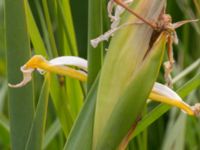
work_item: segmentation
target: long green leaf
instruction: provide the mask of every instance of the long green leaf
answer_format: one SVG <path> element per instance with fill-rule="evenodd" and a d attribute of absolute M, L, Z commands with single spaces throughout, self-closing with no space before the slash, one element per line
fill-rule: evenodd
<path fill-rule="evenodd" d="M 5 101 L 5 99 L 8 89 L 7 85 L 7 81 L 6 79 L 3 83 L 1 88 L 0 89 L 0 112 L 3 112 L 4 105 Z"/>
<path fill-rule="evenodd" d="M 78 55 L 78 51 L 76 41 L 75 31 L 74 30 L 72 18 L 70 5 L 69 0 L 64 0 L 62 1 L 57 1 L 58 3 L 58 10 L 60 13 L 61 19 L 63 23 L 64 27 L 63 29 L 64 29 L 65 34 L 67 42 L 67 43 L 69 46 L 69 50 L 72 56 L 73 55 L 77 56 Z"/>
<path fill-rule="evenodd" d="M 4 144 L 7 148 L 11 146 L 8 145 L 12 144 L 10 142 L 10 128 L 8 119 L 2 114 L 0 114 L 0 134 L 1 132 L 0 136 L 0 140 L 1 144 Z M 2 146 L 2 150 L 4 147 L 5 146 Z"/>
<path fill-rule="evenodd" d="M 36 6 L 36 9 L 38 13 L 39 19 L 41 26 L 42 35 L 44 39 L 44 42 L 46 46 L 46 49 L 50 58 L 53 58 L 53 54 L 52 49 L 49 38 L 47 27 L 46 23 L 44 18 L 45 18 L 43 13 L 42 8 L 38 0 L 34 1 L 34 2 Z"/>
<path fill-rule="evenodd" d="M 75 0 L 71 1 L 70 2 L 71 9 L 74 25 L 76 35 L 77 43 L 79 51 L 79 56 L 83 57 L 85 58 L 87 54 L 86 55 L 87 49 L 87 37 L 88 21 L 87 17 L 88 13 L 88 1 L 84 1 Z"/>
<path fill-rule="evenodd" d="M 36 55 L 37 54 L 44 55 L 42 56 L 47 57 L 46 49 L 43 41 L 41 36 L 39 32 L 39 30 L 34 19 L 32 12 L 29 5 L 28 1 L 25 1 L 26 15 L 28 26 L 28 30 L 31 41 L 35 50 Z"/>
<path fill-rule="evenodd" d="M 102 15 L 103 15 L 102 9 L 103 9 L 104 0 L 89 0 L 89 4 L 88 21 L 88 57 L 87 55 L 88 61 L 88 92 L 89 90 L 93 84 L 100 69 L 102 65 L 103 55 L 103 46 L 101 43 L 97 48 L 93 49 L 90 43 L 90 40 L 97 37 L 103 33 L 103 23 L 102 19 L 103 19 Z M 95 13 L 95 17 L 94 15 Z"/>
<path fill-rule="evenodd" d="M 42 148 L 42 144 L 45 128 L 47 112 L 48 100 L 49 94 L 50 80 L 49 75 L 48 73 L 45 77 L 45 80 L 41 90 L 41 93 L 38 102 L 36 110 L 33 121 L 30 131 L 25 150 L 40 150 Z"/>
<path fill-rule="evenodd" d="M 170 131 L 171 132 L 166 132 L 166 136 L 162 147 L 162 150 L 168 150 L 173 148 L 176 147 L 175 149 L 185 149 L 183 148 L 184 146 L 184 139 L 185 133 L 186 121 L 187 117 L 184 113 L 180 114 L 176 120 L 176 121 L 170 129 L 166 131 Z"/>
<path fill-rule="evenodd" d="M 60 121 L 61 125 L 66 137 L 67 137 L 72 126 L 73 122 L 72 114 L 71 113 L 69 109 L 66 95 L 65 88 L 59 81 L 59 77 L 55 75 L 52 74 L 51 77 L 50 89 L 50 93 L 52 100 L 54 104 L 55 109 Z"/>
<path fill-rule="evenodd" d="M 67 141 L 65 145 L 64 150 L 75 150 L 79 149 L 84 150 L 91 150 L 92 148 L 93 127 L 94 117 L 95 107 L 98 82 L 98 76 L 97 78 L 90 90 L 87 96 L 86 101 L 75 123 L 71 131 Z"/>
<path fill-rule="evenodd" d="M 10 0 L 5 0 L 5 9 L 6 31 L 6 38 L 7 60 L 8 82 L 11 83 L 16 83 L 20 81 L 22 77 L 19 70 L 22 65 L 27 61 L 30 56 L 29 37 L 28 39 L 26 19 L 25 15 L 24 2 L 23 0 L 18 0 L 14 1 Z M 31 126 L 32 121 L 34 112 L 33 93 L 32 83 L 27 84 L 29 85 L 19 89 L 13 89 L 9 88 L 9 110 L 10 118 L 11 134 L 12 150 L 20 150 L 24 149 L 28 136 L 29 130 Z"/>
<path fill-rule="evenodd" d="M 80 81 L 74 80 L 76 79 L 67 78 L 66 81 L 67 91 L 68 103 L 70 107 L 70 110 L 74 119 L 76 118 L 81 109 L 83 105 L 83 98 L 84 100 L 83 92 L 81 88 L 81 84 Z"/>
<path fill-rule="evenodd" d="M 69 3 L 69 1 L 64 0 L 62 1 L 57 1 L 58 5 L 57 11 L 58 19 L 58 38 L 59 36 L 57 43 L 59 43 L 62 55 L 73 55 L 77 56 L 78 54 L 78 52 L 76 42 L 76 38 L 74 30 L 72 17 L 71 13 L 70 9 L 71 10 Z M 76 80 L 70 78 L 66 78 L 66 89 L 67 105 L 69 105 L 70 109 L 70 113 L 72 114 L 73 120 L 75 119 L 81 108 L 83 103 L 83 92 L 80 85 L 80 82 Z"/>
<path fill-rule="evenodd" d="M 58 55 L 58 51 L 56 45 L 54 36 L 53 32 L 52 25 L 49 12 L 47 4 L 47 0 L 42 0 L 43 7 L 45 19 L 47 27 L 49 38 L 50 43 L 53 56 L 53 57 L 57 57 Z"/>
<path fill-rule="evenodd" d="M 43 147 L 42 149 L 46 149 L 47 147 L 51 142 L 54 138 L 59 132 L 61 128 L 61 126 L 59 120 L 58 119 L 54 121 L 47 131 L 44 138 Z"/>

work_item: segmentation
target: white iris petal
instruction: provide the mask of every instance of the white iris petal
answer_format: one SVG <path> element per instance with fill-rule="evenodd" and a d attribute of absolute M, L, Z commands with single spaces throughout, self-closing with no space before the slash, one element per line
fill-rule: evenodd
<path fill-rule="evenodd" d="M 73 56 L 61 56 L 63 57 L 58 57 L 50 60 L 49 63 L 53 65 L 61 65 L 74 66 L 78 67 L 86 71 L 87 71 L 87 60 L 85 60 L 85 59 Z"/>
<path fill-rule="evenodd" d="M 176 103 L 181 103 L 181 105 L 183 105 L 190 109 L 192 109 L 191 106 L 184 102 L 180 96 L 174 91 L 165 85 L 155 82 L 154 86 L 153 87 L 152 92 L 153 92 L 159 95 L 163 96 L 167 98 L 171 101 L 178 102 Z M 187 113 L 185 110 L 181 109 L 184 113 Z"/>
<path fill-rule="evenodd" d="M 153 87 L 153 91 L 163 96 L 169 97 L 170 98 L 175 99 L 179 101 L 184 101 L 182 99 L 178 94 L 168 87 L 162 84 L 156 82 Z"/>

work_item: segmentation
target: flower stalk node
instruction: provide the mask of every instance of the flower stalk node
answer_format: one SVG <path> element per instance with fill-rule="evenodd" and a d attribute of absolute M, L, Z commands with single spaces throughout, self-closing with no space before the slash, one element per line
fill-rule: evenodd
<path fill-rule="evenodd" d="M 192 105 L 192 109 L 194 113 L 194 115 L 200 117 L 200 103 L 195 104 L 193 107 Z"/>

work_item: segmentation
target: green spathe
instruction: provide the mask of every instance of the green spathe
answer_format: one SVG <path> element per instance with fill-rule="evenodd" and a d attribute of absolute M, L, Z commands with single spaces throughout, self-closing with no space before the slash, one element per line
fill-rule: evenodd
<path fill-rule="evenodd" d="M 132 123 L 133 124 L 137 117 L 141 112 L 149 95 L 149 94 L 156 79 L 162 60 L 164 52 L 166 41 L 166 35 L 164 32 L 157 41 L 153 47 L 150 53 L 143 63 L 138 68 L 133 76 L 133 80 L 132 78 L 127 86 L 124 91 L 117 100 L 117 102 L 108 119 L 104 128 L 101 128 L 101 132 L 98 141 L 96 145 L 95 150 L 100 150 L 102 149 L 107 150 L 116 149 L 118 145 L 119 145 L 123 138 L 131 127 Z"/>
<path fill-rule="evenodd" d="M 145 24 L 134 24 L 136 25 L 131 25 L 118 31 L 113 38 L 109 47 L 100 78 L 99 89 L 98 88 L 97 99 L 94 127 L 93 142 L 93 148 L 96 149 L 97 141 L 100 143 L 102 142 L 98 140 L 104 140 L 104 130 L 108 124 L 108 121 L 119 100 L 119 97 L 126 91 L 129 84 L 132 80 L 133 76 L 136 71 L 140 67 L 147 49 L 149 45 L 149 41 L 153 30 Z M 143 0 L 139 1 L 135 7 L 135 11 L 146 18 L 150 20 L 156 20 L 160 14 L 165 2 L 164 0 L 156 1 L 158 0 L 147 1 L 149 0 Z M 130 23 L 139 22 L 141 21 L 128 13 L 126 13 L 122 19 L 122 23 Z M 156 73 L 151 76 L 152 83 L 155 81 Z M 158 58 L 157 63 L 160 64 L 161 54 Z M 158 71 L 159 67 L 155 68 L 151 68 Z M 135 83 L 135 88 L 139 87 Z M 152 86 L 147 86 L 150 90 Z M 149 73 L 144 70 L 146 75 Z M 120 120 L 120 115 L 118 119 Z M 154 49 L 151 50 L 154 51 Z"/>

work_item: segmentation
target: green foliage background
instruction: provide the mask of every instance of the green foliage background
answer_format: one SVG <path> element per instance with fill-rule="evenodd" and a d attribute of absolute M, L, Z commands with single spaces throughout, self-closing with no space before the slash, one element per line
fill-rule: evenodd
<path fill-rule="evenodd" d="M 50 150 L 68 148 L 65 144 L 80 111 L 84 103 L 87 99 L 96 99 L 97 77 L 106 53 L 105 48 L 107 48 L 109 42 L 105 42 L 95 49 L 90 46 L 89 40 L 96 37 L 109 29 L 109 20 L 107 16 L 106 7 L 107 0 L 91 0 L 85 1 L 71 0 L 41 0 L 27 1 L 17 0 L 14 2 L 10 0 L 0 0 L 0 149 L 4 150 L 13 149 L 17 150 L 28 149 L 43 149 Z M 191 150 L 200 149 L 200 119 L 187 116 L 175 108 L 171 109 L 168 105 L 154 103 L 150 103 L 147 108 L 143 118 L 133 134 L 133 139 L 130 143 L 127 149 L 148 150 L 170 150 L 168 149 L 180 150 L 184 149 Z M 187 24 L 177 30 L 179 40 L 179 44 L 174 46 L 174 50 L 176 63 L 173 73 L 175 89 L 188 103 L 194 103 L 200 100 L 200 92 L 199 88 L 200 82 L 200 22 L 193 24 Z M 7 82 L 15 83 L 21 80 L 21 75 L 19 69 L 33 54 L 41 54 L 47 58 L 52 58 L 64 55 L 74 55 L 89 59 L 89 79 L 87 84 L 65 77 L 61 77 L 54 74 L 48 74 L 43 77 L 35 73 L 33 82 L 24 88 L 17 90 L 8 89 Z M 190 18 L 200 18 L 200 0 L 179 0 L 171 1 L 167 0 L 167 11 L 172 17 L 174 22 Z M 158 78 L 158 82 L 164 82 L 163 75 L 163 70 L 162 68 Z M 89 106 L 95 105 L 92 102 Z M 83 135 L 79 135 L 81 139 Z M 51 82 L 48 82 L 49 78 Z M 85 141 L 83 140 L 83 146 Z M 19 43 L 24 42 L 24 44 Z"/>

